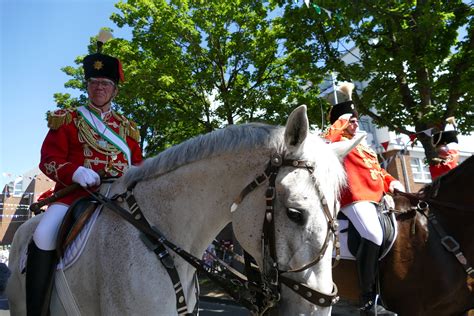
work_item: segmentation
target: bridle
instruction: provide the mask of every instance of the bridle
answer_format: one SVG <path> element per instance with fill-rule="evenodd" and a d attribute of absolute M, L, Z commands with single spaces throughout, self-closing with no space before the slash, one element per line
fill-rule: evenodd
<path fill-rule="evenodd" d="M 316 305 L 327 307 L 336 303 L 340 299 L 337 295 L 337 287 L 333 282 L 333 289 L 332 293 L 328 294 L 323 293 L 311 288 L 307 284 L 295 281 L 282 274 L 301 272 L 308 269 L 318 263 L 324 256 L 327 250 L 330 240 L 333 239 L 336 252 L 336 260 L 339 260 L 340 254 L 340 249 L 338 232 L 337 211 L 336 204 L 334 206 L 332 215 L 327 204 L 327 200 L 323 197 L 314 176 L 314 166 L 311 162 L 303 160 L 284 159 L 281 154 L 275 153 L 272 156 L 263 174 L 258 176 L 246 186 L 234 201 L 230 211 L 234 212 L 243 199 L 251 192 L 268 180 L 268 186 L 265 193 L 266 207 L 261 239 L 262 243 L 263 267 L 263 275 L 247 272 L 247 275 L 254 276 L 256 282 L 261 281 L 264 288 L 270 288 L 274 300 L 267 305 L 273 305 L 279 300 L 280 284 L 284 284 L 303 298 Z M 316 189 L 321 197 L 321 202 L 328 226 L 327 233 L 322 247 L 317 256 L 309 262 L 299 267 L 287 270 L 280 270 L 278 266 L 277 255 L 275 241 L 275 204 L 276 194 L 275 183 L 277 175 L 282 167 L 288 167 L 306 169 L 311 175 Z"/>
<path fill-rule="evenodd" d="M 275 153 L 271 158 L 264 172 L 245 187 L 234 201 L 230 211 L 235 211 L 239 204 L 248 194 L 268 180 L 268 187 L 265 194 L 266 208 L 262 235 L 263 273 L 252 271 L 247 271 L 247 279 L 243 279 L 231 271 L 223 271 L 223 277 L 211 274 L 204 268 L 205 264 L 202 260 L 190 254 L 166 239 L 164 235 L 149 223 L 140 208 L 133 194 L 133 190 L 139 180 L 128 186 L 127 191 L 109 198 L 99 193 L 87 190 L 95 199 L 136 227 L 142 233 L 141 240 L 156 254 L 168 273 L 175 289 L 176 299 L 176 308 L 179 315 L 186 315 L 188 310 L 182 287 L 177 270 L 167 248 L 170 249 L 198 270 L 206 274 L 212 280 L 216 282 L 227 291 L 232 297 L 255 313 L 260 315 L 273 306 L 280 300 L 281 283 L 285 285 L 302 297 L 313 304 L 324 307 L 330 307 L 338 301 L 337 288 L 334 282 L 332 293 L 328 294 L 322 293 L 310 287 L 305 283 L 295 281 L 282 274 L 300 272 L 308 269 L 316 264 L 325 256 L 331 238 L 336 250 L 336 261 L 340 257 L 338 233 L 338 224 L 336 218 L 337 209 L 335 204 L 331 214 L 326 199 L 322 196 L 314 175 L 314 165 L 310 162 L 303 160 L 283 159 L 282 155 Z M 300 168 L 308 171 L 311 175 L 319 194 L 328 226 L 326 237 L 323 246 L 315 258 L 302 266 L 284 271 L 279 269 L 278 265 L 275 241 L 274 207 L 276 196 L 275 183 L 277 175 L 282 167 Z M 241 287 L 237 290 L 233 289 L 224 278 L 227 278 L 233 286 Z M 128 210 L 118 205 L 125 201 L 128 206 Z"/>

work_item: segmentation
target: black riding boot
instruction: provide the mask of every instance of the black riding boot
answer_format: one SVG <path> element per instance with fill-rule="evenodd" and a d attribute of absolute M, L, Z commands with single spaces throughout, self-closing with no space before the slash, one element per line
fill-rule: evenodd
<path fill-rule="evenodd" d="M 26 268 L 26 294 L 27 316 L 34 316 L 47 315 L 48 313 L 49 302 L 45 305 L 45 299 L 49 298 L 49 294 L 52 284 L 52 278 L 57 261 L 56 258 L 56 250 L 47 251 L 39 249 L 33 241 L 28 245 L 28 252 Z"/>
<path fill-rule="evenodd" d="M 360 289 L 362 294 L 361 301 L 360 315 L 385 315 L 396 316 L 397 314 L 387 310 L 383 306 L 378 304 L 375 288 L 376 279 L 378 268 L 378 259 L 380 247 L 374 243 L 366 239 L 362 238 L 356 257 L 356 261 L 359 278 Z"/>

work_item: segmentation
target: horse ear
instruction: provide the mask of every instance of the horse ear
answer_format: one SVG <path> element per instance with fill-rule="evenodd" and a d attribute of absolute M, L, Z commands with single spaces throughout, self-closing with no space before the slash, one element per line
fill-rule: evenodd
<path fill-rule="evenodd" d="M 301 105 L 292 111 L 287 121 L 285 131 L 285 142 L 288 148 L 295 147 L 301 145 L 306 138 L 308 134 L 309 128 L 309 123 L 307 115 L 307 109 L 306 105 Z"/>
<path fill-rule="evenodd" d="M 351 140 L 346 141 L 342 141 L 331 143 L 329 145 L 334 152 L 335 152 L 341 162 L 347 154 L 360 143 L 365 137 L 365 135 L 362 135 L 358 137 L 355 137 Z"/>

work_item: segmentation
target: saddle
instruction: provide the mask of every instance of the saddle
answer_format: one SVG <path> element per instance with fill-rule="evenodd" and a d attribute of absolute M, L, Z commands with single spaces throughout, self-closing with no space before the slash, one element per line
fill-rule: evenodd
<path fill-rule="evenodd" d="M 397 236 L 397 224 L 394 213 L 390 211 L 387 205 L 382 202 L 377 205 L 378 216 L 383 232 L 383 240 L 380 249 L 379 260 L 383 258 L 390 250 Z M 341 212 L 339 212 L 337 218 L 340 221 L 347 221 L 348 225 L 341 225 L 342 227 L 346 226 L 346 228 L 340 229 L 341 239 L 347 237 L 347 248 L 351 255 L 355 258 L 361 241 L 361 237 L 355 227 L 347 217 Z"/>
<path fill-rule="evenodd" d="M 69 208 L 66 214 L 63 219 L 62 223 L 60 227 L 57 239 L 57 246 L 58 258 L 61 258 L 64 254 L 67 248 L 74 240 L 76 238 L 95 211 L 99 204 L 98 201 L 91 197 L 84 197 L 75 201 Z"/>

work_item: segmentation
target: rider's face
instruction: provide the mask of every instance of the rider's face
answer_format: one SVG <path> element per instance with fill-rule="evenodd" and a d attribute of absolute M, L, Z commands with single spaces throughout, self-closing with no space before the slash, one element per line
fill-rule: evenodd
<path fill-rule="evenodd" d="M 358 119 L 355 117 L 353 117 L 349 119 L 349 124 L 346 129 L 347 133 L 353 136 L 356 134 L 359 125 L 358 123 Z"/>
<path fill-rule="evenodd" d="M 449 155 L 449 147 L 448 149 L 447 145 L 439 145 L 436 149 L 437 152 L 439 157 L 442 158 L 447 158 Z"/>
<path fill-rule="evenodd" d="M 106 112 L 110 107 L 110 101 L 115 97 L 118 91 L 117 87 L 114 82 L 106 78 L 90 78 L 87 82 L 87 90 L 90 101 L 97 107 Z"/>

